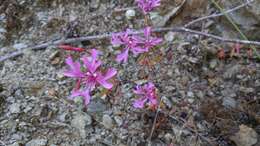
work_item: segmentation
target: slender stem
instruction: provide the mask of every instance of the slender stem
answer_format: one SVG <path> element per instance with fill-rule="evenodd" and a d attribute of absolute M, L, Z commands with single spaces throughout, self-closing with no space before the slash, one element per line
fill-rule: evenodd
<path fill-rule="evenodd" d="M 156 124 L 159 112 L 160 112 L 160 107 L 162 100 L 162 98 L 160 98 L 159 106 L 158 106 L 155 117 L 153 123 L 152 129 L 150 135 L 148 139 L 148 145 L 151 145 L 151 141 L 153 134 L 153 133 L 155 129 Z"/>

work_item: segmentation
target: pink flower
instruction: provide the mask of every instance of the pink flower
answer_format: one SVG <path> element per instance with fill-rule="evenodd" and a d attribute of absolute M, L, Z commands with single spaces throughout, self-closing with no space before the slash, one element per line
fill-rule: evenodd
<path fill-rule="evenodd" d="M 77 62 L 73 62 L 73 60 L 70 56 L 66 59 L 65 63 L 66 61 L 66 63 L 70 68 L 70 70 L 66 70 L 68 71 L 64 72 L 64 75 L 69 77 L 76 78 L 80 78 L 84 77 L 84 74 L 81 72 L 80 67 L 80 63 L 76 61 Z"/>
<path fill-rule="evenodd" d="M 82 60 L 85 67 L 85 72 L 81 71 L 81 67 L 79 62 L 73 62 L 72 58 L 70 57 L 66 59 L 66 64 L 69 65 L 70 69 L 64 73 L 64 75 L 69 77 L 76 78 L 78 81 L 75 89 L 74 89 L 70 98 L 72 98 L 76 96 L 83 96 L 85 100 L 85 104 L 89 103 L 89 99 L 90 97 L 89 93 L 94 90 L 97 85 L 100 85 L 107 89 L 111 89 L 114 85 L 112 83 L 108 82 L 109 79 L 116 75 L 117 71 L 113 68 L 108 69 L 106 73 L 104 75 L 99 69 L 99 68 L 102 63 L 99 59 L 98 61 L 98 56 L 101 52 L 95 49 L 92 49 L 90 53 L 91 53 L 91 57 L 85 56 L 84 56 L 80 59 Z M 84 89 L 81 92 L 80 88 Z"/>
<path fill-rule="evenodd" d="M 151 34 L 151 27 L 146 27 L 144 30 L 144 38 L 139 38 L 137 39 L 139 44 L 141 45 L 143 50 L 146 52 L 148 52 L 150 48 L 151 48 L 161 43 L 162 41 L 162 39 L 160 38 L 152 37 Z"/>
<path fill-rule="evenodd" d="M 144 37 L 142 37 L 135 35 L 131 35 L 132 31 L 129 29 L 128 28 L 126 32 L 117 33 L 112 35 L 111 43 L 114 45 L 124 45 L 125 47 L 121 53 L 117 55 L 116 61 L 119 62 L 123 61 L 124 63 L 126 62 L 128 58 L 129 52 L 130 50 L 133 54 L 137 55 L 141 53 L 148 52 L 150 48 L 151 48 L 157 45 L 162 42 L 162 39 L 160 38 L 152 37 L 151 34 L 151 27 L 146 27 L 144 30 Z"/>
<path fill-rule="evenodd" d="M 151 11 L 156 7 L 160 6 L 160 0 L 135 0 L 137 3 L 139 8 L 141 8 L 144 14 L 146 14 Z"/>
<path fill-rule="evenodd" d="M 137 54 L 145 52 L 144 51 L 138 44 L 137 36 L 131 35 L 129 35 L 133 32 L 129 29 L 127 29 L 126 32 L 122 32 L 118 33 L 112 35 L 111 43 L 114 45 L 124 45 L 125 47 L 121 53 L 117 55 L 116 61 L 119 62 L 123 61 L 125 63 L 127 61 L 129 52 L 130 50 L 133 54 Z"/>
<path fill-rule="evenodd" d="M 148 105 L 151 106 L 157 106 L 157 102 L 156 89 L 153 83 L 151 82 L 148 83 L 143 86 L 142 87 L 137 85 L 135 91 L 134 89 L 134 93 L 140 96 L 140 98 L 134 101 L 133 106 L 136 108 L 143 108 L 145 103 L 148 102 Z"/>

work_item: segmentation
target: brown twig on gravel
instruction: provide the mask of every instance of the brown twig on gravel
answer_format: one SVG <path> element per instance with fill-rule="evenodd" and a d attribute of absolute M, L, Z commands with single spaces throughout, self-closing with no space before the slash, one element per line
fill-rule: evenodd
<path fill-rule="evenodd" d="M 160 111 L 160 107 L 162 100 L 162 98 L 160 98 L 160 101 L 158 107 L 156 111 L 156 113 L 153 123 L 152 127 L 151 132 L 148 138 L 148 146 L 151 146 L 151 141 L 155 127 L 157 121 L 158 115 Z"/>
<path fill-rule="evenodd" d="M 26 48 L 23 48 L 17 51 L 11 53 L 4 56 L 0 57 L 0 62 L 2 62 L 8 59 L 13 58 L 17 56 L 19 56 L 23 54 L 25 49 L 34 50 L 38 50 L 43 49 L 49 46 L 55 46 L 61 44 L 72 43 L 85 41 L 90 40 L 96 40 L 108 38 L 112 36 L 112 33 L 109 33 L 105 34 L 91 36 L 87 36 L 75 38 L 63 39 L 55 41 L 48 42 L 38 45 Z M 252 41 L 236 39 L 231 39 L 225 38 L 215 35 L 207 33 L 194 30 L 182 27 L 165 27 L 163 28 L 156 28 L 151 31 L 156 32 L 166 32 L 168 31 L 181 32 L 193 34 L 197 34 L 198 35 L 203 36 L 217 40 L 223 42 L 235 43 L 240 44 L 251 45 L 260 46 L 260 42 L 256 41 Z M 131 33 L 132 34 L 139 34 L 143 33 L 143 30 L 139 30 Z"/>
<path fill-rule="evenodd" d="M 183 127 L 192 133 L 196 133 L 197 135 L 198 136 L 203 140 L 207 142 L 212 145 L 214 145 L 211 140 L 211 139 L 208 138 L 202 135 L 196 131 L 192 128 L 188 126 L 185 125 L 186 121 L 185 120 L 181 118 L 175 117 L 160 109 L 160 110 L 157 111 L 161 113 L 162 113 L 167 116 L 174 120 L 175 121 L 183 125 Z"/>
<path fill-rule="evenodd" d="M 201 17 L 190 22 L 185 25 L 184 26 L 184 27 L 188 27 L 198 22 L 209 19 L 218 17 L 223 16 L 226 14 L 231 13 L 244 7 L 253 2 L 255 0 L 249 0 L 251 1 L 247 1 L 247 2 L 240 5 L 231 9 L 227 10 L 223 13 L 214 14 L 202 17 Z"/>

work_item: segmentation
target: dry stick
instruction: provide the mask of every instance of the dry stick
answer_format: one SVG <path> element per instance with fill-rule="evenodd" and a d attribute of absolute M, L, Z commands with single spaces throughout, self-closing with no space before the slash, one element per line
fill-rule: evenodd
<path fill-rule="evenodd" d="M 159 112 L 160 112 L 160 107 L 162 100 L 162 98 L 160 98 L 159 106 L 158 106 L 155 117 L 153 123 L 152 129 L 150 135 L 148 139 L 148 146 L 151 146 L 151 141 L 152 137 L 155 127 Z"/>
<path fill-rule="evenodd" d="M 184 27 L 188 27 L 194 24 L 195 23 L 206 20 L 207 19 L 215 18 L 217 17 L 224 16 L 226 14 L 231 13 L 244 7 L 253 2 L 254 1 L 247 1 L 247 2 L 231 9 L 227 10 L 226 11 L 222 13 L 214 14 L 202 17 L 197 19 L 190 22 L 185 25 L 184 26 Z"/>
<path fill-rule="evenodd" d="M 112 33 L 108 33 L 108 34 L 97 35 L 93 36 L 88 36 L 76 38 L 71 38 L 63 40 L 63 39 L 55 41 L 48 42 L 38 45 L 31 47 L 26 48 L 22 48 L 22 49 L 4 56 L 0 57 L 0 62 L 2 62 L 6 60 L 23 54 L 24 53 L 24 49 L 34 50 L 38 50 L 43 49 L 49 46 L 57 45 L 67 43 L 72 43 L 85 41 L 90 40 L 95 40 L 108 38 L 112 36 Z M 225 38 L 215 35 L 198 31 L 181 27 L 166 27 L 162 28 L 156 28 L 151 31 L 156 32 L 164 32 L 168 31 L 181 32 L 193 34 L 197 34 L 198 35 L 203 36 L 217 40 L 223 42 L 237 43 L 240 44 L 251 45 L 260 46 L 260 42 L 254 41 L 243 40 L 237 39 L 231 39 Z M 131 33 L 129 34 L 139 34 L 143 33 L 143 30 L 139 30 Z"/>
<path fill-rule="evenodd" d="M 182 124 L 183 126 L 186 122 L 184 119 L 180 118 L 180 119 L 175 117 L 160 109 L 159 112 L 169 117 L 175 121 Z M 199 133 L 198 133 L 194 130 L 191 128 L 187 126 L 184 126 L 184 128 L 185 128 L 191 132 L 192 133 L 197 133 L 198 136 L 203 140 L 204 140 L 212 145 L 213 145 L 210 139 L 204 136 Z"/>

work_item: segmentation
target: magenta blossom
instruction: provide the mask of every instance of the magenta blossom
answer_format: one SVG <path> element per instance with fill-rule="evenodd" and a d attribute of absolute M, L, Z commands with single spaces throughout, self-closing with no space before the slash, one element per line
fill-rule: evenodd
<path fill-rule="evenodd" d="M 137 55 L 141 53 L 148 52 L 150 48 L 151 48 L 157 45 L 162 42 L 162 39 L 160 38 L 152 37 L 151 34 L 151 27 L 146 27 L 144 30 L 144 37 L 142 37 L 135 35 L 131 35 L 132 31 L 129 29 L 128 28 L 126 32 L 117 33 L 112 35 L 111 43 L 114 45 L 124 45 L 125 47 L 121 53 L 117 55 L 116 61 L 119 62 L 123 61 L 124 63 L 126 62 L 128 58 L 129 52 L 130 50 L 133 54 Z"/>
<path fill-rule="evenodd" d="M 82 60 L 85 67 L 85 72 L 81 71 L 81 67 L 79 62 L 73 62 L 72 58 L 70 57 L 69 56 L 66 60 L 66 64 L 70 67 L 70 70 L 66 71 L 63 75 L 70 77 L 75 78 L 78 80 L 76 88 L 74 89 L 70 98 L 73 98 L 77 96 L 83 96 L 85 100 L 85 104 L 87 105 L 90 101 L 90 97 L 89 93 L 94 90 L 97 85 L 100 85 L 107 89 L 111 89 L 113 86 L 113 84 L 108 82 L 109 79 L 116 75 L 117 71 L 113 68 L 108 69 L 106 73 L 104 75 L 99 69 L 99 68 L 102 63 L 99 59 L 98 61 L 98 56 L 100 53 L 97 49 L 92 49 L 90 53 L 91 53 L 91 57 L 85 56 L 84 56 L 80 59 Z"/>
<path fill-rule="evenodd" d="M 141 48 L 142 46 L 143 51 L 148 52 L 150 48 L 151 48 L 161 43 L 162 41 L 162 39 L 160 38 L 152 37 L 151 34 L 151 27 L 146 27 L 144 30 L 144 38 L 139 38 L 137 39 L 139 44 L 140 44 Z"/>
<path fill-rule="evenodd" d="M 141 87 L 142 86 L 137 85 L 135 91 L 134 89 L 134 93 L 140 96 L 140 98 L 134 101 L 133 106 L 136 108 L 143 108 L 145 103 L 148 102 L 148 105 L 151 106 L 157 106 L 158 102 L 157 103 L 156 89 L 153 83 L 151 82 L 148 83 Z"/>
<path fill-rule="evenodd" d="M 160 6 L 160 0 L 135 0 L 137 3 L 139 8 L 141 8 L 144 14 L 146 14 L 151 11 L 156 7 Z"/>
<path fill-rule="evenodd" d="M 125 47 L 121 53 L 117 55 L 116 61 L 119 62 L 123 61 L 125 63 L 127 61 L 129 52 L 130 50 L 133 54 L 137 54 L 145 52 L 144 51 L 138 44 L 137 36 L 131 35 L 132 31 L 129 29 L 127 29 L 126 32 L 122 32 L 113 34 L 112 36 L 111 43 L 114 45 L 124 45 Z"/>

